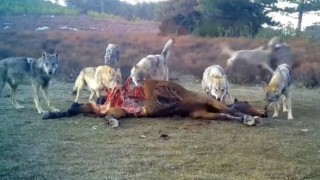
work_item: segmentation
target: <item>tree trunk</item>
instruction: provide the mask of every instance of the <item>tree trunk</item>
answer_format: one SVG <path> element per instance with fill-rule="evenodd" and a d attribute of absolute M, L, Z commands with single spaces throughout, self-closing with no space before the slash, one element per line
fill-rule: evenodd
<path fill-rule="evenodd" d="M 302 25 L 302 21 L 304 10 L 303 12 L 304 8 L 304 0 L 300 0 L 299 6 L 298 9 L 299 10 L 298 14 L 299 12 L 298 17 L 298 22 L 296 30 L 296 35 L 297 37 L 300 36 L 301 32 Z"/>
<path fill-rule="evenodd" d="M 104 13 L 104 0 L 101 0 L 101 13 Z"/>

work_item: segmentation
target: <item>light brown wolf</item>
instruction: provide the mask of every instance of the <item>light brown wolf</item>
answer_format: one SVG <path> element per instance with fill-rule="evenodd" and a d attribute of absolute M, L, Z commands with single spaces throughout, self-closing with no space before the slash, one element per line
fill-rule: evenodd
<path fill-rule="evenodd" d="M 73 94 L 76 94 L 75 102 L 78 102 L 79 96 L 82 89 L 87 85 L 91 93 L 89 97 L 89 101 L 92 101 L 93 96 L 95 95 L 99 98 L 102 94 L 102 91 L 106 89 L 107 88 L 113 89 L 114 87 L 118 85 L 122 86 L 123 85 L 123 81 L 121 73 L 119 68 L 115 70 L 109 66 L 104 65 L 106 66 L 90 67 L 89 67 L 82 69 L 75 82 L 75 84 L 73 88 Z"/>
<path fill-rule="evenodd" d="M 149 56 L 142 58 L 136 65 L 135 64 L 131 70 L 131 72 L 130 76 L 136 86 L 143 86 L 143 83 L 146 78 L 149 78 L 157 80 L 169 80 L 169 70 L 167 64 L 171 51 L 172 47 L 174 43 L 173 39 L 170 39 L 165 45 L 161 53 L 162 54 L 151 55 L 147 55 Z"/>
<path fill-rule="evenodd" d="M 58 52 L 56 51 L 52 54 L 47 54 L 46 52 L 42 52 L 42 56 L 38 59 L 23 57 L 12 57 L 0 60 L 0 92 L 6 83 L 8 83 L 11 89 L 10 99 L 15 108 L 20 109 L 25 108 L 19 104 L 16 99 L 16 92 L 19 85 L 32 85 L 35 105 L 39 114 L 40 113 L 45 112 L 44 111 L 40 104 L 39 99 L 39 90 L 41 89 L 48 106 L 52 111 L 58 111 L 58 109 L 54 108 L 51 104 L 48 94 L 48 90 L 50 81 L 58 66 L 59 60 Z"/>
<path fill-rule="evenodd" d="M 278 117 L 278 111 L 280 107 L 280 98 L 283 94 L 283 112 L 288 112 L 288 116 L 286 117 L 290 120 L 293 119 L 292 113 L 291 98 L 291 93 L 290 89 L 291 83 L 291 76 L 290 67 L 286 64 L 282 64 L 277 67 L 277 68 L 272 77 L 268 85 L 266 85 L 264 89 L 265 93 L 265 97 L 267 102 L 266 106 L 266 110 L 269 105 L 269 104 L 274 106 L 274 113 L 273 117 L 275 118 Z"/>

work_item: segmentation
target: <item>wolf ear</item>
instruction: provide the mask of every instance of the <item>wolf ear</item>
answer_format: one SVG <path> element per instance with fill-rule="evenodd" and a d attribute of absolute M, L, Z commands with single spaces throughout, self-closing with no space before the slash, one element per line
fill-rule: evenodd
<path fill-rule="evenodd" d="M 56 49 L 53 54 L 53 56 L 56 56 L 54 57 L 59 58 L 58 51 Z"/>
<path fill-rule="evenodd" d="M 110 75 L 111 76 L 112 76 L 116 73 L 112 70 L 109 71 Z"/>
<path fill-rule="evenodd" d="M 121 74 L 121 69 L 119 68 L 117 68 L 116 71 L 117 74 Z"/>
<path fill-rule="evenodd" d="M 234 103 L 237 103 L 239 100 L 236 98 L 235 97 Z"/>
<path fill-rule="evenodd" d="M 42 57 L 47 57 L 47 53 L 44 51 L 42 51 Z"/>

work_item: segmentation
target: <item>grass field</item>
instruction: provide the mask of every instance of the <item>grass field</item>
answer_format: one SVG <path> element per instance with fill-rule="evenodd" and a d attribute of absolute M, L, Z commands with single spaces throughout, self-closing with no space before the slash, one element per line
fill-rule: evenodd
<path fill-rule="evenodd" d="M 3 98 L 3 94 L 8 93 L 8 88 L 4 89 L 0 101 L 0 179 L 149 179 L 247 179 L 320 179 L 320 125 L 319 116 L 320 94 L 318 89 L 293 89 L 293 115 L 295 119 L 291 121 L 286 120 L 286 114 L 281 112 L 280 119 L 266 119 L 263 127 L 247 127 L 236 122 L 216 121 L 198 121 L 178 117 L 153 119 L 122 119 L 120 128 L 114 129 L 106 126 L 103 119 L 78 116 L 72 118 L 57 120 L 43 121 L 35 109 L 30 87 L 20 87 L 18 98 L 26 108 L 22 110 L 15 110 L 7 98 Z M 51 88 L 52 102 L 58 109 L 66 109 L 74 99 L 71 93 L 72 84 L 54 81 Z M 259 107 L 263 106 L 263 94 L 260 88 L 239 86 L 232 85 L 232 94 L 242 100 L 246 100 Z M 179 82 L 189 89 L 200 91 L 200 84 L 197 80 L 183 79 Z M 85 101 L 90 93 L 84 91 L 81 101 Z M 160 138 L 160 134 L 166 134 L 170 137 L 166 139 Z"/>

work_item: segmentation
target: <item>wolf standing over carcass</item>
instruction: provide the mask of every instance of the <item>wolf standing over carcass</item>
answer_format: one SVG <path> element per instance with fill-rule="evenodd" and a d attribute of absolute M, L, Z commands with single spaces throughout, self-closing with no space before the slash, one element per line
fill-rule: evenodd
<path fill-rule="evenodd" d="M 86 86 L 88 86 L 88 87 L 91 92 L 89 99 L 90 102 L 95 94 L 98 98 L 101 96 L 101 92 L 105 90 L 107 88 L 112 89 L 117 85 L 122 85 L 123 81 L 121 72 L 119 68 L 116 70 L 108 66 L 99 66 L 97 67 L 89 67 L 82 69 L 77 78 L 75 82 L 75 84 L 73 88 L 73 94 L 76 94 L 75 102 L 78 102 L 79 96 L 82 89 Z"/>
<path fill-rule="evenodd" d="M 41 89 L 48 106 L 52 111 L 58 111 L 58 109 L 54 108 L 51 104 L 50 100 L 48 96 L 48 90 L 50 81 L 52 76 L 56 70 L 58 66 L 59 60 L 58 52 L 56 51 L 52 54 L 48 54 L 45 52 L 43 52 L 41 57 L 37 59 L 32 58 L 20 57 L 11 57 L 0 60 L 0 92 L 6 83 L 8 83 L 11 89 L 10 99 L 15 108 L 20 109 L 24 107 L 19 104 L 16 99 L 16 92 L 19 85 L 32 85 L 34 94 L 34 100 L 38 113 L 44 112 L 39 102 L 39 90 Z"/>
<path fill-rule="evenodd" d="M 147 55 L 149 56 L 142 58 L 136 65 L 135 64 L 131 70 L 131 72 L 130 76 L 136 86 L 143 86 L 143 83 L 146 78 L 149 78 L 157 80 L 169 80 L 169 70 L 167 64 L 171 51 L 171 49 L 174 43 L 174 39 L 170 39 L 165 45 L 161 53 L 162 54 L 151 55 Z"/>
<path fill-rule="evenodd" d="M 217 65 L 213 65 L 206 68 L 203 74 L 202 83 L 202 88 L 206 93 L 211 95 L 215 97 L 218 100 L 224 103 L 225 104 L 233 104 L 232 99 L 230 95 L 230 86 L 228 81 L 227 76 L 221 66 Z"/>
<path fill-rule="evenodd" d="M 292 113 L 291 98 L 290 86 L 291 84 L 291 76 L 290 67 L 286 64 L 282 64 L 277 67 L 277 68 L 272 77 L 268 85 L 265 86 L 264 91 L 265 89 L 266 103 L 266 110 L 270 103 L 272 103 L 274 107 L 274 113 L 273 117 L 278 117 L 278 112 L 280 107 L 280 103 L 279 102 L 282 95 L 284 96 L 283 103 L 283 112 L 288 112 L 288 117 L 286 117 L 290 120 L 293 119 Z"/>

